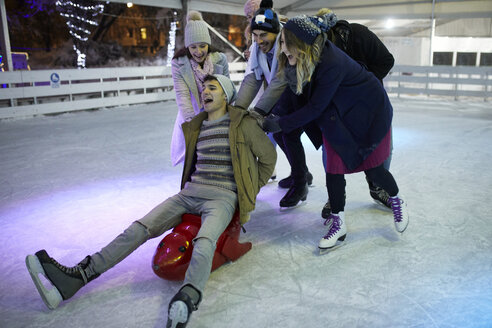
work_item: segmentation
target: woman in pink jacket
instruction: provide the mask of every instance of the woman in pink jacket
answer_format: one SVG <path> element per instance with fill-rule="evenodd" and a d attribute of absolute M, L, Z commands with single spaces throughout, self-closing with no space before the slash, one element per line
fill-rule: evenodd
<path fill-rule="evenodd" d="M 171 144 L 171 159 L 173 166 L 184 161 L 185 145 L 183 133 L 181 125 L 185 122 L 189 121 L 197 114 L 203 111 L 203 105 L 200 94 L 203 88 L 203 80 L 207 75 L 220 74 L 229 77 L 229 69 L 227 59 L 224 53 L 218 52 L 211 47 L 211 40 L 207 25 L 198 11 L 190 11 L 187 18 L 187 24 L 185 28 L 185 47 L 177 52 L 172 61 L 172 75 L 178 108 L 178 112 L 174 127 Z"/>

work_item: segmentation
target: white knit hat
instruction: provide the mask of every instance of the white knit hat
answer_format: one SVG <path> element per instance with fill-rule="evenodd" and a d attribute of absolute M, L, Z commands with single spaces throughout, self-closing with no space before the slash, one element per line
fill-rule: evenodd
<path fill-rule="evenodd" d="M 213 76 L 215 77 L 221 86 L 223 90 L 226 95 L 228 105 L 229 104 L 231 104 L 235 99 L 236 93 L 236 89 L 232 81 L 226 76 L 219 74 L 214 74 Z"/>
<path fill-rule="evenodd" d="M 187 47 L 194 43 L 206 43 L 211 45 L 211 40 L 207 25 L 203 19 L 201 13 L 197 11 L 190 11 L 187 16 L 187 23 L 185 29 L 185 38 L 184 36 L 185 43 L 185 47 Z"/>

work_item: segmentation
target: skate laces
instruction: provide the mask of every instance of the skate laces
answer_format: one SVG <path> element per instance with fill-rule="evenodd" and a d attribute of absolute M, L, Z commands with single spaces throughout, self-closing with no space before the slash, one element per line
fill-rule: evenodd
<path fill-rule="evenodd" d="M 402 222 L 403 217 L 401 203 L 403 202 L 400 198 L 395 196 L 396 197 L 390 197 L 389 200 L 394 216 L 394 221 L 397 222 Z"/>
<path fill-rule="evenodd" d="M 59 269 L 65 273 L 71 275 L 78 273 L 80 273 L 85 283 L 87 283 L 87 279 L 85 273 L 81 267 L 79 266 L 81 265 L 77 265 L 73 267 L 68 267 L 63 265 L 58 262 L 53 258 L 49 257 L 51 263 L 53 264 Z"/>
<path fill-rule="evenodd" d="M 325 239 L 329 239 L 334 235 L 340 230 L 340 225 L 341 221 L 339 216 L 334 214 L 332 214 L 325 220 L 324 224 L 325 226 L 327 225 L 331 225 L 327 233 L 323 238 Z"/>
<path fill-rule="evenodd" d="M 72 267 L 68 267 L 61 264 L 54 259 L 50 257 L 50 262 L 56 266 L 59 269 L 64 272 L 70 274 L 74 274 L 72 273 L 78 272 L 78 266 Z"/>

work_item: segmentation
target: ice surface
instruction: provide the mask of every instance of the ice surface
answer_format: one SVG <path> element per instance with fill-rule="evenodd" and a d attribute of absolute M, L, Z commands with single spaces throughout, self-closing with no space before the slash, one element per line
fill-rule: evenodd
<path fill-rule="evenodd" d="M 490 103 L 411 99 L 392 99 L 395 109 L 393 128 L 394 140 L 392 171 L 409 206 L 410 226 L 402 236 L 395 232 L 391 213 L 380 209 L 371 202 L 363 173 L 347 176 L 347 198 L 346 215 L 348 230 L 346 245 L 329 254 L 318 256 L 317 243 L 325 232 L 319 212 L 327 198 L 320 152 L 315 151 L 307 139 L 303 139 L 314 183 L 309 192 L 307 205 L 281 213 L 277 203 L 286 191 L 271 182 L 260 193 L 256 209 L 241 239 L 253 242 L 253 249 L 235 263 L 224 265 L 211 275 L 199 310 L 193 314 L 188 327 L 231 327 L 248 328 L 269 327 L 492 327 L 492 207 L 489 199 L 492 185 L 492 107 Z M 69 301 L 53 311 L 46 309 L 24 265 L 25 256 L 43 248 L 62 263 L 73 265 L 104 246 L 132 222 L 145 214 L 164 199 L 178 191 L 182 168 L 170 166 L 169 145 L 176 109 L 174 101 L 155 104 L 23 119 L 0 121 L 0 327 L 165 327 L 167 304 L 181 284 L 162 280 L 152 273 L 151 260 L 160 238 L 150 240 L 119 264 L 85 287 Z M 289 166 L 280 151 L 277 171 L 279 179 L 289 174 Z"/>

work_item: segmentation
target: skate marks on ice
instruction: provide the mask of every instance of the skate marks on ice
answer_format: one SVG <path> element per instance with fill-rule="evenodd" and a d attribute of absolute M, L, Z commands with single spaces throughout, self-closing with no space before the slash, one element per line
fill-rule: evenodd
<path fill-rule="evenodd" d="M 276 183 L 269 183 L 260 194 L 257 207 L 241 238 L 253 242 L 253 248 L 237 262 L 223 266 L 212 274 L 204 292 L 204 300 L 187 328 L 322 327 L 334 322 L 340 327 L 489 327 L 492 322 L 492 303 L 488 286 L 492 286 L 492 238 L 490 196 L 492 174 L 487 165 L 492 161 L 490 103 L 482 104 L 482 115 L 466 113 L 467 104 L 455 112 L 453 103 L 437 104 L 392 99 L 395 110 L 393 123 L 394 145 L 392 171 L 408 201 L 411 223 L 401 237 L 395 231 L 392 215 L 373 207 L 363 173 L 347 179 L 347 245 L 321 257 L 316 255 L 319 239 L 326 233 L 320 213 L 326 197 L 320 154 L 307 147 L 307 162 L 318 184 L 310 189 L 306 205 L 281 215 L 277 204 L 285 192 L 277 191 Z M 54 311 L 48 311 L 32 282 L 24 263 L 25 255 L 48 246 L 62 262 L 76 261 L 97 250 L 134 220 L 179 188 L 180 169 L 167 164 L 169 135 L 177 107 L 160 103 L 136 109 L 108 110 L 0 123 L 0 147 L 8 156 L 1 156 L 0 240 L 4 241 L 0 271 L 0 326 L 12 328 L 29 327 L 101 327 L 158 327 L 165 321 L 168 302 L 179 288 L 179 283 L 169 283 L 153 275 L 150 263 L 157 241 L 150 240 L 129 257 L 84 288 L 68 302 L 64 302 Z M 83 148 L 87 131 L 95 137 L 89 140 L 102 154 L 92 156 Z M 55 152 L 61 146 L 81 150 L 67 153 L 74 159 L 67 162 Z M 279 154 L 278 177 L 286 177 L 288 168 Z M 109 129 L 118 137 L 118 141 L 105 132 Z M 96 146 L 106 138 L 108 147 Z M 167 186 L 170 180 L 177 180 L 174 187 Z M 13 137 L 7 131 L 19 131 Z M 57 129 L 61 122 L 67 129 Z"/>

